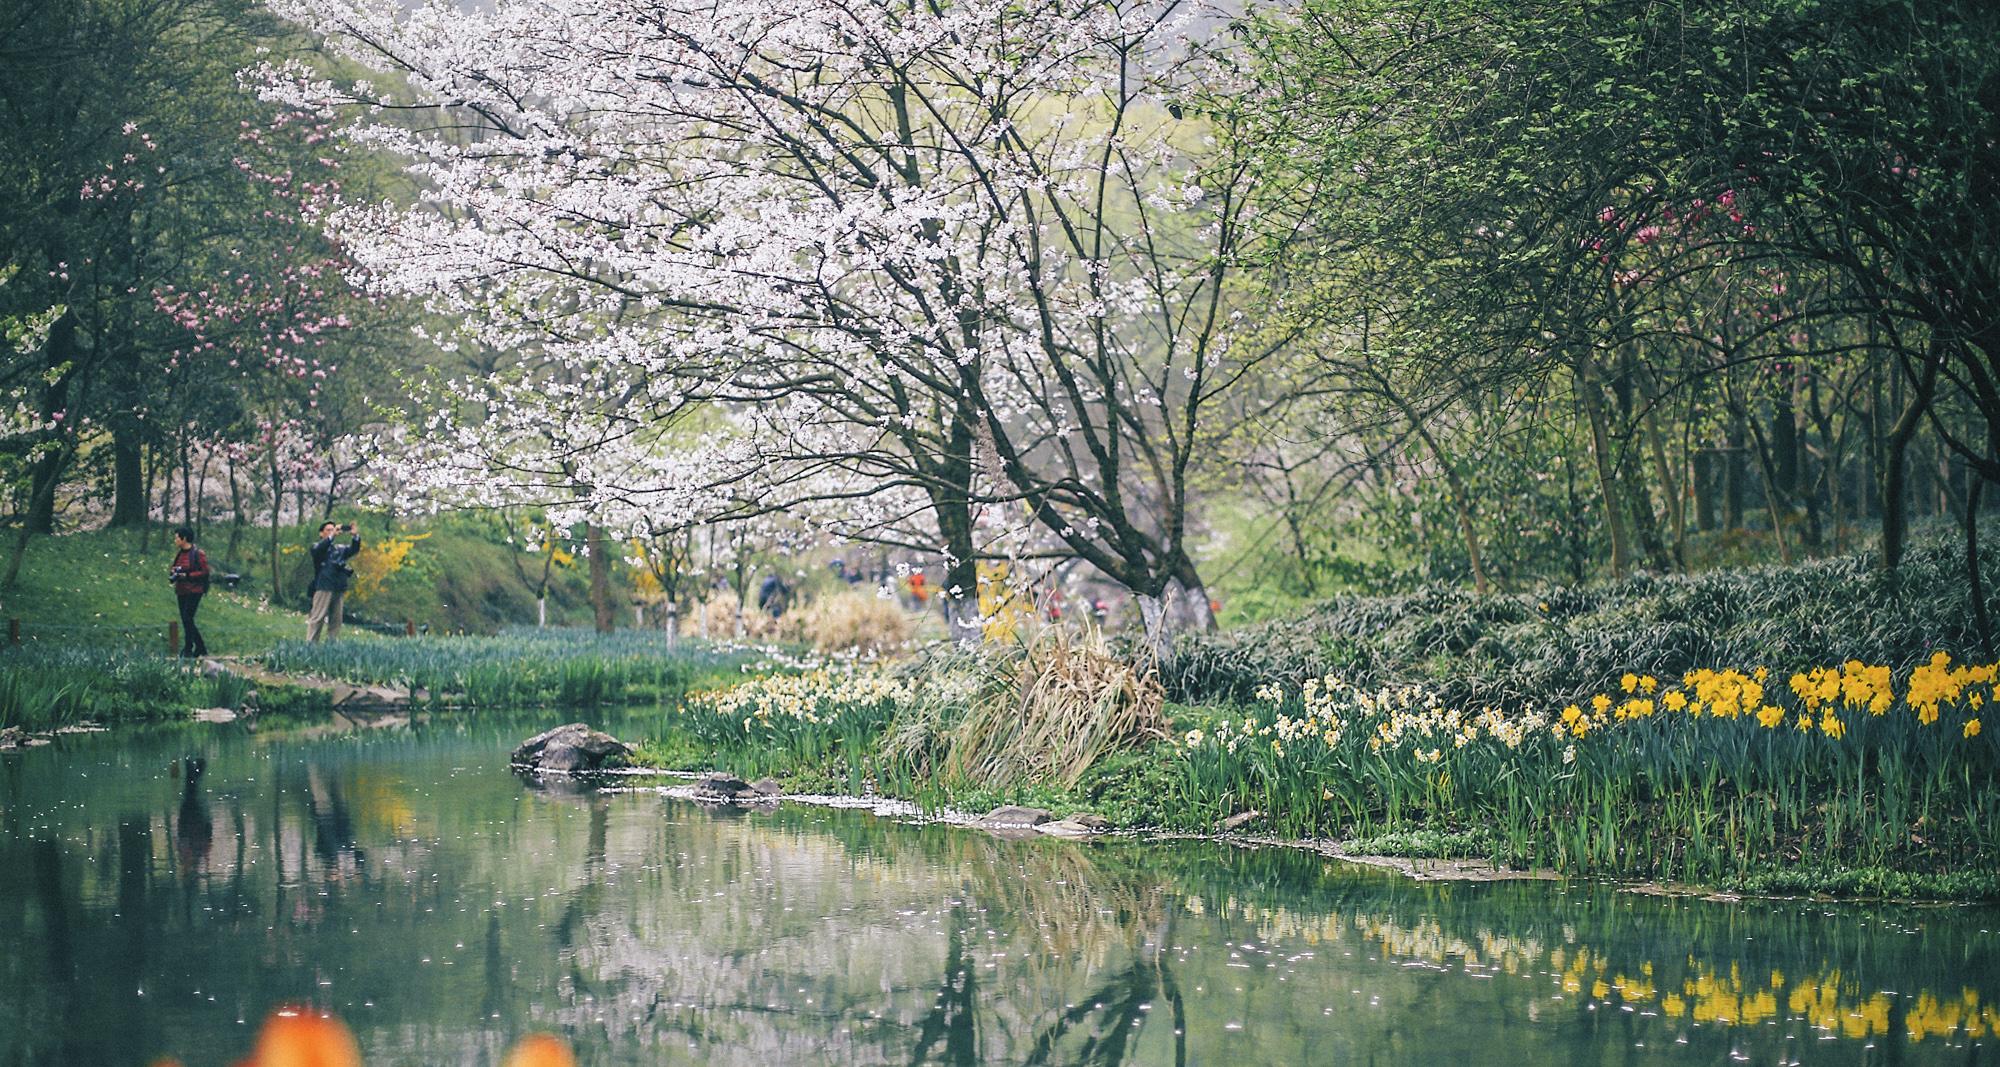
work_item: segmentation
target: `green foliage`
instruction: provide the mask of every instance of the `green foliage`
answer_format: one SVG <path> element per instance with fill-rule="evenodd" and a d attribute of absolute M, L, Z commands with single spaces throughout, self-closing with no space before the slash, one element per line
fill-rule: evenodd
<path fill-rule="evenodd" d="M 1782 672 L 1856 659 L 1902 668 L 1940 649 L 1975 650 L 1979 643 L 1968 607 L 1961 551 L 1940 537 L 1918 541 L 1896 575 L 1883 574 L 1867 554 L 1831 558 L 1789 567 L 1760 567 L 1684 576 L 1641 576 L 1593 586 L 1551 586 L 1538 592 L 1481 596 L 1457 587 L 1433 586 L 1403 596 L 1341 596 L 1291 618 L 1227 632 L 1184 637 L 1163 674 L 1171 698 L 1192 703 L 1246 701 L 1265 682 L 1299 683 L 1332 674 L 1364 687 L 1421 682 L 1452 704 L 1556 707 L 1582 698 L 1628 670 L 1675 678 L 1688 670 L 1726 665 L 1765 665 Z"/>
<path fill-rule="evenodd" d="M 1906 872 L 1877 866 L 1845 867 L 1814 863 L 1795 867 L 1771 867 L 1723 879 L 1717 884 L 1724 889 L 1762 895 L 1811 895 L 1894 900 L 2000 900 L 2000 872 L 1989 870 L 1965 870 L 1930 872 Z"/>
<path fill-rule="evenodd" d="M 1347 839 L 1342 842 L 1343 853 L 1356 856 L 1382 856 L 1416 858 L 1463 858 L 1492 856 L 1500 852 L 1500 843 L 1487 827 L 1455 831 L 1442 831 L 1434 829 L 1419 829 L 1389 832 Z"/>

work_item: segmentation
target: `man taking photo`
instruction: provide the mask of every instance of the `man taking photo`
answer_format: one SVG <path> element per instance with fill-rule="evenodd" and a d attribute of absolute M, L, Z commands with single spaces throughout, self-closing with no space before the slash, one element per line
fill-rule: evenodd
<path fill-rule="evenodd" d="M 324 636 L 330 640 L 336 638 L 342 625 L 344 596 L 350 586 L 353 574 L 351 560 L 361 549 L 361 540 L 352 523 L 338 525 L 328 522 L 320 527 L 321 538 L 311 549 L 311 557 L 316 566 L 311 586 L 312 596 L 307 638 L 310 643 Z M 345 544 L 337 543 L 336 538 L 344 533 L 351 539 Z"/>

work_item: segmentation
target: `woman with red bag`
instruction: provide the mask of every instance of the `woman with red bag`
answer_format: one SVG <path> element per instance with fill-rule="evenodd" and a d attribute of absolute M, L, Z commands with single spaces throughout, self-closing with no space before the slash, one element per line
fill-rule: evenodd
<path fill-rule="evenodd" d="M 169 574 L 178 600 L 184 643 L 179 655 L 189 658 L 207 655 L 206 645 L 195 621 L 195 616 L 201 600 L 209 587 L 210 569 L 205 553 L 195 544 L 193 529 L 184 526 L 175 530 L 174 537 L 178 551 Z"/>

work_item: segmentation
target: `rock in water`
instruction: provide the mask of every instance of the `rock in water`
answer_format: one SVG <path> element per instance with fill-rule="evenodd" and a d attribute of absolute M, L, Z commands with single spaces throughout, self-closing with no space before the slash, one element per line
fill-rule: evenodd
<path fill-rule="evenodd" d="M 1044 809 L 1010 805 L 994 808 L 974 824 L 985 829 L 1012 829 L 1031 828 L 1052 821 L 1052 815 Z"/>
<path fill-rule="evenodd" d="M 753 799 L 758 796 L 749 784 L 737 777 L 728 774 L 714 773 L 699 779 L 694 786 L 695 793 L 699 798 L 718 800 Z"/>
<path fill-rule="evenodd" d="M 749 788 L 757 794 L 763 797 L 775 798 L 781 796 L 784 791 L 782 784 L 770 777 L 764 777 L 751 784 Z"/>
<path fill-rule="evenodd" d="M 510 761 L 513 765 L 540 771 L 568 773 L 584 773 L 626 766 L 631 752 L 629 747 L 610 735 L 593 729 L 582 723 L 569 723 L 544 732 L 523 742 L 513 753 Z"/>

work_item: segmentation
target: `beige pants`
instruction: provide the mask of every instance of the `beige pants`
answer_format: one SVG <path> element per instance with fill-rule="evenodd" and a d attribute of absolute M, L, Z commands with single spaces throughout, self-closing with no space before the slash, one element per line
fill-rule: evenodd
<path fill-rule="evenodd" d="M 337 637 L 342 625 L 344 591 L 317 590 L 312 594 L 311 608 L 308 618 L 308 641 L 318 641 L 323 634 L 329 640 Z"/>

